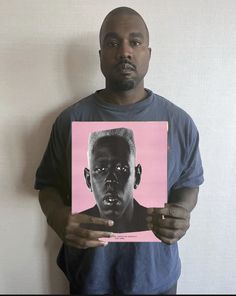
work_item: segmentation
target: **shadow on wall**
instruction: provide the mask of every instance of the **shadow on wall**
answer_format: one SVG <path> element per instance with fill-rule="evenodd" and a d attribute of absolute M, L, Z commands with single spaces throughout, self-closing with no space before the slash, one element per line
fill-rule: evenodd
<path fill-rule="evenodd" d="M 30 194 L 31 196 L 37 194 L 33 188 L 36 170 L 39 165 L 48 142 L 51 129 L 53 123 L 60 112 L 83 97 L 95 91 L 96 87 L 95 82 L 96 76 L 100 75 L 98 53 L 95 49 L 94 40 L 96 40 L 93 34 L 82 37 L 80 40 L 74 42 L 70 42 L 66 47 L 63 55 L 59 54 L 55 60 L 58 64 L 52 65 L 55 66 L 58 83 L 58 93 L 62 87 L 61 82 L 63 79 L 63 85 L 67 87 L 71 96 L 70 102 L 65 99 L 65 103 L 61 104 L 56 110 L 50 111 L 24 135 L 22 139 L 24 150 L 24 170 L 22 179 L 20 180 L 19 189 L 24 190 L 24 193 Z M 47 281 L 45 281 L 50 283 L 48 290 L 50 294 L 61 293 L 67 293 L 67 284 L 61 282 L 62 279 L 60 275 L 59 268 L 56 264 L 56 259 L 61 243 L 55 233 L 48 226 L 45 240 L 42 244 L 46 250 L 48 265 L 48 274 L 42 276 L 43 280 L 47 276 Z M 47 101 L 42 99 L 42 104 L 47 104 Z M 38 229 L 42 229 L 41 224 Z M 29 162 L 29 155 L 31 160 Z"/>

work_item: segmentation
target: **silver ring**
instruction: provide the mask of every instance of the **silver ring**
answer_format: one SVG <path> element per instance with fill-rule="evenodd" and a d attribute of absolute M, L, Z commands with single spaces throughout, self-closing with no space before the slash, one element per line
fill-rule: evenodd
<path fill-rule="evenodd" d="M 161 214 L 161 219 L 164 220 L 165 219 L 165 215 L 163 214 Z"/>

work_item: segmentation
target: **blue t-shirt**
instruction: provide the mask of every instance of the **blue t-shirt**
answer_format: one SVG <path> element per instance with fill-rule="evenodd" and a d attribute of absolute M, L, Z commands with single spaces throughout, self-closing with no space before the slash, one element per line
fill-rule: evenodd
<path fill-rule="evenodd" d="M 36 174 L 35 189 L 41 189 L 49 186 L 56 187 L 60 192 L 66 205 L 71 205 L 71 121 L 168 121 L 168 194 L 171 190 L 183 187 L 197 187 L 203 183 L 203 172 L 199 149 L 199 135 L 196 127 L 190 116 L 183 110 L 164 98 L 147 90 L 149 95 L 146 99 L 130 105 L 117 105 L 104 102 L 99 96 L 99 91 L 72 105 L 60 114 L 54 123 L 47 148 Z M 167 290 L 177 281 L 180 275 L 181 267 L 177 243 L 170 245 L 160 242 L 156 243 L 110 243 L 105 247 L 85 249 L 87 250 L 77 249 L 63 245 L 58 256 L 58 264 L 66 275 L 71 284 L 78 293 L 87 294 L 111 294 L 114 290 L 124 294 L 157 294 Z"/>

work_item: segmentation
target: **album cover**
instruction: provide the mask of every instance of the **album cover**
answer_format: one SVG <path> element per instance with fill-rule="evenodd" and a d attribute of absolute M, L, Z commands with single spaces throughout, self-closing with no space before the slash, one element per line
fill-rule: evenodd
<path fill-rule="evenodd" d="M 157 242 L 160 240 L 147 228 L 146 213 L 148 208 L 163 207 L 167 200 L 167 142 L 168 122 L 164 121 L 146 122 L 84 122 L 74 121 L 72 124 L 72 213 L 82 213 L 91 216 L 106 218 L 115 221 L 112 227 L 106 227 L 101 225 L 85 224 L 81 224 L 81 227 L 94 230 L 103 230 L 113 232 L 113 236 L 102 240 L 113 242 Z"/>

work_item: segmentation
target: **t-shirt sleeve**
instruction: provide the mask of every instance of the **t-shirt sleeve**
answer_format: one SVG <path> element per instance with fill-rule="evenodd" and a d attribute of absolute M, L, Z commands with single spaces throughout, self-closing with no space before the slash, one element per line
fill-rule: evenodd
<path fill-rule="evenodd" d="M 68 182 L 67 177 L 68 168 L 67 167 L 68 163 L 67 158 L 67 144 L 65 138 L 63 134 L 65 130 L 65 128 L 62 123 L 60 119 L 57 119 L 53 125 L 52 128 L 49 140 L 47 147 L 40 164 L 36 172 L 36 175 L 34 187 L 35 189 L 40 190 L 46 187 L 55 187 L 64 195 L 66 191 L 66 187 Z"/>
<path fill-rule="evenodd" d="M 177 181 L 173 187 L 175 189 L 185 187 L 197 187 L 204 182 L 202 161 L 200 155 L 199 144 L 199 133 L 193 121 L 190 118 L 184 132 L 185 144 L 182 148 L 182 153 L 184 156 L 183 158 L 184 160 L 182 164 L 182 171 Z"/>

